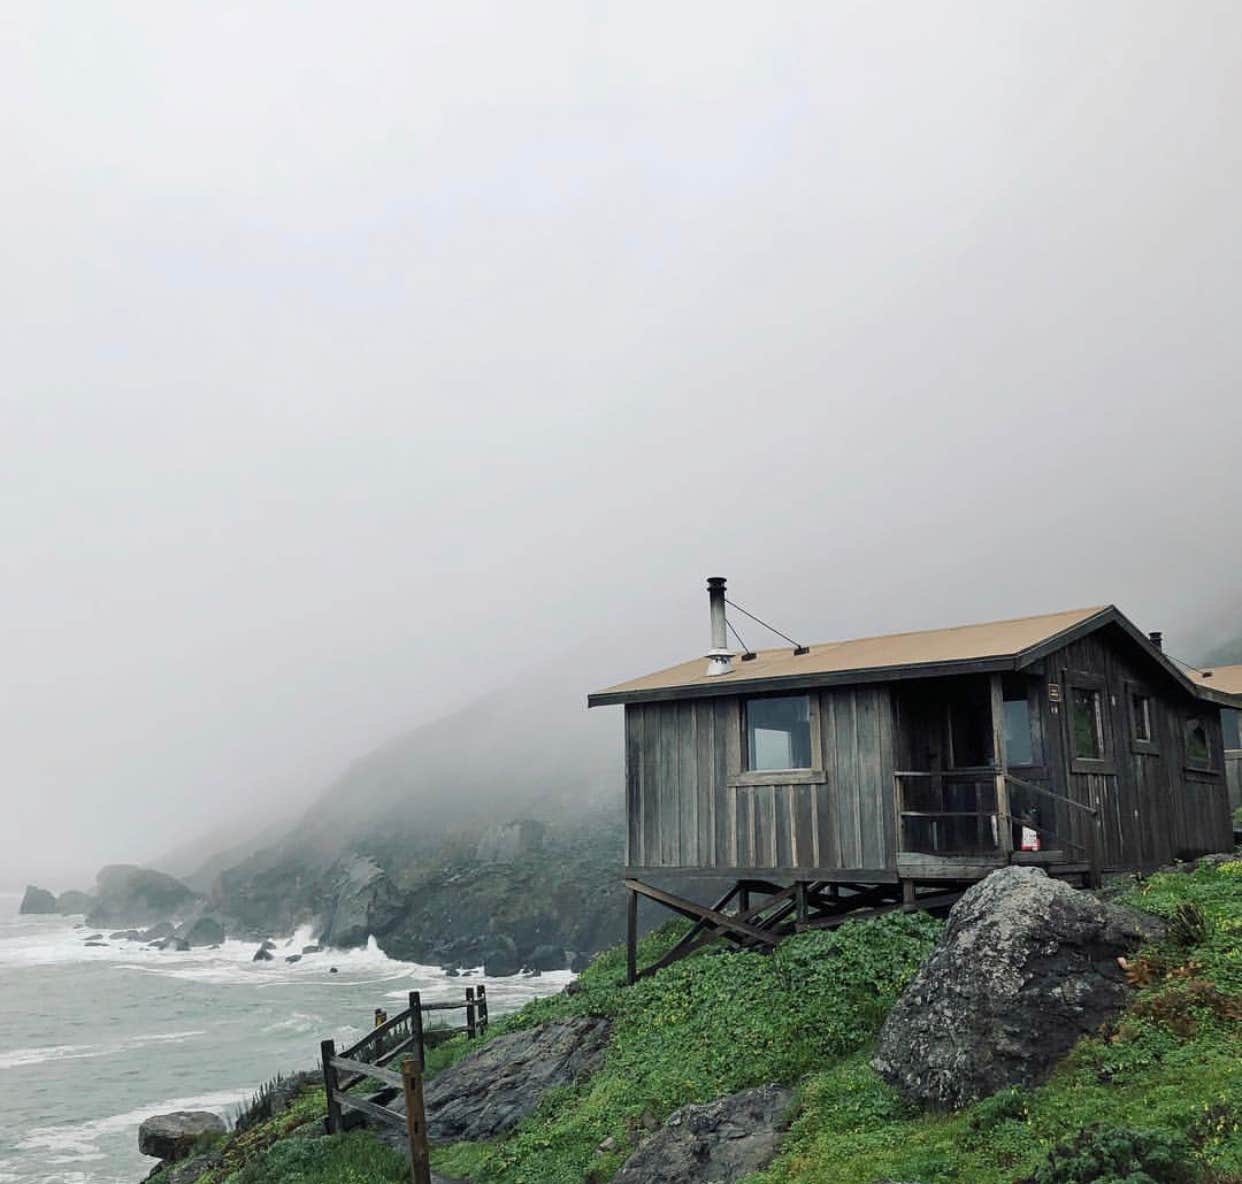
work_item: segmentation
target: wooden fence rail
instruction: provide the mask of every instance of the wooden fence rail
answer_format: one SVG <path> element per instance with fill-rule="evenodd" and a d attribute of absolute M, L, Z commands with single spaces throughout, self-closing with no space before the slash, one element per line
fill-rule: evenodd
<path fill-rule="evenodd" d="M 331 1135 L 347 1129 L 346 1111 L 388 1126 L 405 1130 L 409 1148 L 413 1184 L 431 1184 L 423 1095 L 427 1048 L 461 1032 L 471 1040 L 484 1035 L 489 1022 L 486 989 L 483 984 L 465 989 L 463 1002 L 422 1002 L 420 991 L 409 992 L 407 1008 L 390 1018 L 384 1009 L 375 1009 L 373 1029 L 362 1039 L 338 1053 L 333 1039 L 322 1040 L 320 1047 L 326 1102 L 325 1130 Z M 426 1011 L 465 1010 L 463 1026 L 425 1029 L 422 1016 Z M 387 1108 L 400 1092 L 404 1094 L 405 1115 Z M 374 1092 L 353 1094 L 348 1091 L 368 1081 L 380 1087 Z M 400 1072 L 387 1067 L 399 1057 Z"/>

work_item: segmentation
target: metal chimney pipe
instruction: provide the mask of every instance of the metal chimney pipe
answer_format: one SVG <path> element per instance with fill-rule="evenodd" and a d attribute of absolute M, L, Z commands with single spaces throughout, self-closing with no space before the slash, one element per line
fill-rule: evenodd
<path fill-rule="evenodd" d="M 706 581 L 709 597 L 711 632 L 711 649 L 716 650 L 728 649 L 726 619 L 725 590 L 726 580 L 722 577 L 711 577 Z"/>
<path fill-rule="evenodd" d="M 711 629 L 711 649 L 707 652 L 708 665 L 705 673 L 710 676 L 726 675 L 732 671 L 732 654 L 727 645 L 727 635 L 725 593 L 725 579 L 721 577 L 710 577 L 707 582 L 709 598 Z"/>
<path fill-rule="evenodd" d="M 1163 648 L 1163 635 L 1162 631 L 1153 631 L 1148 634 L 1149 639 L 1157 649 L 1162 650 Z"/>

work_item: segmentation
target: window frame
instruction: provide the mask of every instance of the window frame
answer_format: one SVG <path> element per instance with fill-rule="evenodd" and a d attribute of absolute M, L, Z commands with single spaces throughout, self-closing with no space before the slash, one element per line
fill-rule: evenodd
<path fill-rule="evenodd" d="M 739 696 L 736 702 L 736 722 L 740 748 L 740 770 L 729 777 L 729 786 L 747 786 L 809 784 L 825 784 L 827 779 L 823 766 L 820 715 L 820 695 L 813 690 Z M 747 767 L 750 759 L 747 705 L 755 700 L 805 697 L 808 701 L 811 767 L 776 770 L 752 770 Z"/>
<path fill-rule="evenodd" d="M 1039 771 L 1046 767 L 1047 757 L 1047 747 L 1042 710 L 1042 679 L 1019 676 L 1025 684 L 1027 708 L 1027 720 L 1030 731 L 1030 742 L 1032 754 L 1035 759 L 1028 763 L 1013 763 L 1006 751 L 1006 768 L 1023 770 L 1028 773 Z M 1019 702 L 1017 698 L 1005 700 L 1004 682 L 1002 682 L 1002 712 L 1004 702 Z"/>
<path fill-rule="evenodd" d="M 1222 730 L 1222 749 L 1225 753 L 1242 752 L 1242 709 L 1227 707 L 1222 707 L 1220 714 Z M 1225 712 L 1232 712 L 1237 718 L 1239 733 L 1239 747 L 1229 748 L 1225 742 L 1224 730 Z"/>
<path fill-rule="evenodd" d="M 1116 743 L 1112 723 L 1111 700 L 1106 677 L 1088 672 L 1065 670 L 1063 674 L 1064 724 L 1065 743 L 1072 773 L 1114 773 L 1116 769 L 1115 757 Z M 1073 726 L 1074 694 L 1075 689 L 1092 691 L 1098 695 L 1098 715 L 1101 752 L 1100 757 L 1085 757 L 1076 755 Z"/>
<path fill-rule="evenodd" d="M 1157 755 L 1161 752 L 1156 725 L 1155 698 L 1148 685 L 1128 680 L 1125 684 L 1126 713 L 1130 750 L 1137 753 Z M 1138 735 L 1135 702 L 1140 699 L 1144 700 L 1147 707 L 1148 736 L 1144 739 Z"/>
<path fill-rule="evenodd" d="M 1215 748 L 1210 716 L 1202 712 L 1191 711 L 1182 717 L 1182 752 L 1184 768 L 1188 773 L 1219 776 L 1221 770 L 1215 759 Z M 1190 753 L 1189 738 L 1192 722 L 1201 721 L 1204 727 L 1207 751 L 1205 762 L 1201 764 L 1194 761 Z"/>

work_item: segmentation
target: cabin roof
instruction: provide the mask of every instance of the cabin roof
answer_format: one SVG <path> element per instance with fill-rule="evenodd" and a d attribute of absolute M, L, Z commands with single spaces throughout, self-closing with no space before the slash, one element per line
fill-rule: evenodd
<path fill-rule="evenodd" d="M 964 673 L 1019 669 L 1083 635 L 1115 622 L 1189 693 L 1225 703 L 1230 691 L 1213 679 L 1193 681 L 1113 606 L 1095 606 L 1027 617 L 815 644 L 804 654 L 795 654 L 792 647 L 758 651 L 752 660 L 735 659 L 728 674 L 707 676 L 704 656 L 589 694 L 589 706 L 653 700 L 686 698 Z"/>
<path fill-rule="evenodd" d="M 1202 670 L 1191 671 L 1190 678 L 1199 686 L 1229 695 L 1242 697 L 1242 665 L 1212 667 Z"/>

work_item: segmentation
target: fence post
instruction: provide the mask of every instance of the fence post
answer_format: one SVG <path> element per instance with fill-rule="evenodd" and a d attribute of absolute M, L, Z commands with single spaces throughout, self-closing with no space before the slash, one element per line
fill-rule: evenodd
<path fill-rule="evenodd" d="M 338 1133 L 341 1129 L 341 1111 L 336 1095 L 338 1083 L 336 1070 L 332 1063 L 336 1051 L 334 1039 L 321 1041 L 321 1058 L 327 1109 L 326 1124 L 326 1131 L 329 1135 Z"/>
<path fill-rule="evenodd" d="M 485 984 L 480 984 L 477 989 L 477 995 L 480 1033 L 481 1035 L 485 1033 L 489 1024 L 489 1015 Z"/>
<path fill-rule="evenodd" d="M 430 1164 L 423 1093 L 423 1083 L 421 1067 L 411 1056 L 403 1060 L 401 1068 L 412 1176 L 413 1184 L 431 1184 Z"/>
<path fill-rule="evenodd" d="M 466 1020 L 467 1038 L 473 1040 L 476 1036 L 476 1014 L 475 993 L 473 987 L 467 987 L 465 991 L 466 1007 Z"/>
<path fill-rule="evenodd" d="M 413 990 L 409 995 L 409 1007 L 411 1015 L 411 1026 L 412 1048 L 418 1064 L 420 1071 L 425 1071 L 426 1066 L 425 1043 L 421 999 L 421 993 Z"/>

